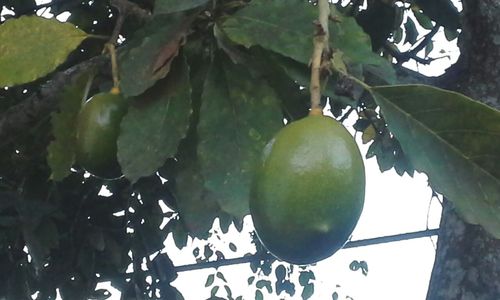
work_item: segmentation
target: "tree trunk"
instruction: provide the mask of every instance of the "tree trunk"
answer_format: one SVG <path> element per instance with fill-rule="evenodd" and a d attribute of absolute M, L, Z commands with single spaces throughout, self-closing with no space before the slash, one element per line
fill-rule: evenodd
<path fill-rule="evenodd" d="M 451 202 L 446 201 L 444 206 L 435 263 L 432 273 L 427 298 L 429 300 L 449 300 L 453 299 L 488 300 L 500 300 L 500 240 L 494 239 L 480 227 L 464 223 L 459 216 L 455 213 Z M 463 32 L 460 38 L 459 44 L 462 55 L 457 65 L 451 68 L 444 77 L 444 81 L 439 84 L 449 89 L 458 91 L 494 107 L 500 108 L 500 0 L 464 0 Z M 492 140 L 495 144 L 499 140 Z"/>

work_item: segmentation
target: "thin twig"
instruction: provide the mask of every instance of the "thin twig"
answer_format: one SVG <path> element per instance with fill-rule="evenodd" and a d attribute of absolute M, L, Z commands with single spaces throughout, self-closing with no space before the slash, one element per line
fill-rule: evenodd
<path fill-rule="evenodd" d="M 357 107 L 351 107 L 342 117 L 339 121 L 341 123 L 343 123 L 356 108 Z"/>
<path fill-rule="evenodd" d="M 397 60 L 398 65 L 413 59 L 419 63 L 424 64 L 429 64 L 436 59 L 432 58 L 427 59 L 416 56 L 419 52 L 425 48 L 439 30 L 440 26 L 436 24 L 432 29 L 423 39 L 417 46 L 410 50 L 404 53 L 400 52 L 392 47 L 388 44 L 384 45 L 384 49 L 392 56 Z"/>

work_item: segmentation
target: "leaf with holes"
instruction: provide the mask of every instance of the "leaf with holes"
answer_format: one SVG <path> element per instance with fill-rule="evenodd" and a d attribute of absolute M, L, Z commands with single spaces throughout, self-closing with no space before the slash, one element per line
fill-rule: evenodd
<path fill-rule="evenodd" d="M 46 75 L 66 60 L 67 56 L 78 47 L 81 42 L 87 38 L 87 34 L 70 23 L 62 23 L 54 19 L 48 19 L 36 16 L 21 16 L 20 18 L 8 20 L 0 26 L 0 40 L 2 41 L 0 45 L 0 87 L 9 86 L 30 82 Z"/>
<path fill-rule="evenodd" d="M 404 152 L 416 170 L 427 174 L 432 187 L 452 201 L 466 221 L 473 224 L 479 224 L 496 237 L 500 238 L 500 166 L 500 143 L 496 142 L 500 134 L 500 111 L 457 93 L 423 85 L 400 85 L 402 86 L 373 87 L 373 92 L 390 129 L 398 139 Z"/>
<path fill-rule="evenodd" d="M 261 79 L 255 78 L 242 66 L 235 65 L 225 58 L 216 60 L 210 71 L 202 96 L 202 102 L 198 127 L 199 140 L 198 153 L 206 188 L 213 193 L 223 210 L 235 217 L 241 218 L 248 213 L 248 200 L 250 183 L 262 149 L 267 142 L 282 125 L 282 115 L 279 105 L 279 101 L 271 88 Z"/>

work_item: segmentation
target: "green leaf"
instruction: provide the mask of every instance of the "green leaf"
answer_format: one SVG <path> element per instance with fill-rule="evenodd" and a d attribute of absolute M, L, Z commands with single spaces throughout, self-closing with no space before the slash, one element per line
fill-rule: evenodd
<path fill-rule="evenodd" d="M 449 41 L 451 41 L 455 39 L 459 36 L 460 32 L 457 30 L 450 30 L 445 28 L 444 32 L 446 40 Z"/>
<path fill-rule="evenodd" d="M 314 273 L 311 271 L 301 271 L 299 277 L 299 281 L 300 285 L 305 286 L 308 284 L 309 284 L 310 280 L 315 279 Z"/>
<path fill-rule="evenodd" d="M 168 14 L 181 11 L 187 10 L 206 4 L 209 0 L 156 0 L 155 5 L 154 14 Z"/>
<path fill-rule="evenodd" d="M 218 203 L 212 193 L 204 188 L 204 180 L 200 172 L 197 162 L 192 161 L 192 165 L 180 171 L 176 179 L 176 189 L 175 193 L 177 202 L 178 210 L 180 217 L 189 232 L 193 237 L 206 238 L 212 226 L 215 219 L 219 216 L 220 208 Z"/>
<path fill-rule="evenodd" d="M 215 277 L 214 278 L 214 274 L 210 274 L 207 278 L 205 285 L 205 287 L 208 287 L 212 285 L 214 281 Z"/>
<path fill-rule="evenodd" d="M 51 170 L 51 179 L 58 181 L 63 179 L 70 174 L 70 170 L 75 160 L 76 126 L 75 121 L 80 110 L 82 101 L 85 93 L 85 86 L 89 78 L 86 74 L 81 76 L 64 88 L 57 97 L 59 104 L 59 111 L 51 113 L 52 133 L 54 137 L 47 149 L 47 162 Z"/>
<path fill-rule="evenodd" d="M 169 73 L 172 62 L 179 52 L 181 42 L 185 35 L 189 22 L 180 14 L 173 15 L 161 15 L 156 17 L 141 29 L 139 33 L 134 34 L 139 37 L 130 41 L 129 48 L 119 54 L 118 61 L 120 68 L 120 87 L 123 94 L 128 97 L 139 95 L 152 86 L 159 80 L 163 78 Z"/>
<path fill-rule="evenodd" d="M 286 274 L 286 268 L 282 265 L 278 265 L 275 270 L 275 274 L 277 279 L 277 281 L 284 281 Z"/>
<path fill-rule="evenodd" d="M 174 242 L 178 249 L 180 249 L 184 248 L 187 244 L 188 237 L 188 233 L 186 232 L 185 228 L 182 223 L 178 220 L 176 219 L 172 219 L 174 220 L 170 220 L 168 224 L 172 233 L 173 238 Z"/>
<path fill-rule="evenodd" d="M 221 27 L 231 40 L 248 48 L 258 45 L 307 65 L 311 57 L 313 44 L 312 39 L 314 31 L 313 23 L 317 18 L 317 8 L 306 1 L 296 0 L 278 0 L 270 2 L 265 0 L 254 0 L 226 20 Z M 365 63 L 378 64 L 377 55 L 372 52 L 370 38 L 363 31 L 354 18 L 348 17 L 341 17 L 332 6 L 332 13 L 338 16 L 339 22 L 331 22 L 330 29 L 330 34 L 335 44 L 334 46 L 344 53 L 346 60 L 356 63 Z"/>
<path fill-rule="evenodd" d="M 206 188 L 214 194 L 222 209 L 233 216 L 241 218 L 248 213 L 248 199 L 250 182 L 262 149 L 267 142 L 282 125 L 282 116 L 279 105 L 279 101 L 270 87 L 261 79 L 252 77 L 245 68 L 225 60 L 224 62 L 216 62 L 211 68 L 204 88 L 198 128 L 199 140 L 198 154 Z"/>
<path fill-rule="evenodd" d="M 210 294 L 211 294 L 212 297 L 215 296 L 219 289 L 219 286 L 214 286 L 211 290 Z"/>
<path fill-rule="evenodd" d="M 314 293 L 314 285 L 312 284 L 309 284 L 305 285 L 303 290 L 301 294 L 302 299 L 305 300 L 310 298 Z"/>
<path fill-rule="evenodd" d="M 317 17 L 317 13 L 313 6 L 304 1 L 296 0 L 277 0 L 272 2 L 263 0 L 254 0 L 226 20 L 222 26 L 222 30 L 228 35 L 231 40 L 248 48 L 255 45 L 260 45 L 266 48 L 299 61 L 307 64 L 312 52 L 312 36 L 314 31 L 313 22 Z"/>
<path fill-rule="evenodd" d="M 230 241 L 229 246 L 230 250 L 234 252 L 238 251 L 237 250 L 237 248 L 235 244 L 231 242 Z"/>
<path fill-rule="evenodd" d="M 248 278 L 247 281 L 248 285 L 251 285 L 255 279 L 255 276 L 252 276 Z"/>
<path fill-rule="evenodd" d="M 259 289 L 266 288 L 268 292 L 268 293 L 272 293 L 272 289 L 271 282 L 268 280 L 260 280 L 256 282 L 256 287 Z"/>
<path fill-rule="evenodd" d="M 419 11 L 413 10 L 414 15 L 416 19 L 419 23 L 424 29 L 431 30 L 433 27 L 434 26 L 430 18 L 426 15 Z"/>
<path fill-rule="evenodd" d="M 264 298 L 262 292 L 260 290 L 256 290 L 255 293 L 255 300 L 263 300 Z"/>
<path fill-rule="evenodd" d="M 405 39 L 404 43 L 408 43 L 412 44 L 412 45 L 416 43 L 418 36 L 418 31 L 415 25 L 415 24 L 411 18 L 408 18 L 407 21 L 404 26 L 405 30 Z"/>
<path fill-rule="evenodd" d="M 184 58 L 176 60 L 172 68 L 172 72 L 166 79 L 161 81 L 151 89 L 136 99 L 136 105 L 131 106 L 128 112 L 124 117 L 121 124 L 121 131 L 117 143 L 118 148 L 117 155 L 123 173 L 130 181 L 135 182 L 141 177 L 150 175 L 163 165 L 166 159 L 175 155 L 180 141 L 185 136 L 188 129 L 191 112 L 191 91 L 189 79 L 189 69 Z"/>
<path fill-rule="evenodd" d="M 403 85 L 399 86 L 373 88 L 377 103 L 380 107 L 390 129 L 398 139 L 404 152 L 408 157 L 416 170 L 426 173 L 433 188 L 451 200 L 467 222 L 474 224 L 479 224 L 496 237 L 500 238 L 500 212 L 498 195 L 500 195 L 500 143 L 494 142 L 500 135 L 500 111 L 494 109 L 460 94 L 424 85 Z"/>
<path fill-rule="evenodd" d="M 70 23 L 62 23 L 54 19 L 48 19 L 36 16 L 21 16 L 20 18 L 7 21 L 0 26 L 0 71 L 0 87 L 9 86 L 30 82 L 41 77 L 46 75 L 66 60 L 67 56 L 87 37 L 87 34 Z"/>
<path fill-rule="evenodd" d="M 416 0 L 415 3 L 422 9 L 425 14 L 440 25 L 444 26 L 446 29 L 453 30 L 460 28 L 460 15 L 457 8 L 455 6 L 450 0 Z"/>
<path fill-rule="evenodd" d="M 227 283 L 227 281 L 224 276 L 221 272 L 217 272 L 216 275 L 216 276 L 224 282 Z"/>
<path fill-rule="evenodd" d="M 357 14 L 356 19 L 365 32 L 370 36 L 372 47 L 376 52 L 382 47 L 390 35 L 396 28 L 400 27 L 402 14 L 400 10 L 397 6 L 391 4 L 393 1 L 370 1 L 368 6 Z"/>
<path fill-rule="evenodd" d="M 432 51 L 434 48 L 434 43 L 432 41 L 428 41 L 430 42 L 426 45 L 425 50 L 425 57 L 429 57 L 428 56 Z"/>

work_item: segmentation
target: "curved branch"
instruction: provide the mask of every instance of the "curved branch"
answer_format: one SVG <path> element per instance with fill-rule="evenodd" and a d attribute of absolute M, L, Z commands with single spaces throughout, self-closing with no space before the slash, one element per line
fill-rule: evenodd
<path fill-rule="evenodd" d="M 438 31 L 441 25 L 436 24 L 432 29 L 416 47 L 406 52 L 399 52 L 398 50 L 391 47 L 387 44 L 384 45 L 384 49 L 392 56 L 397 59 L 398 65 L 413 59 L 419 63 L 423 64 L 427 64 L 431 63 L 434 59 L 427 59 L 418 57 L 417 54 L 426 47 L 431 40 Z"/>
<path fill-rule="evenodd" d="M 16 136 L 20 132 L 27 130 L 38 120 L 45 116 L 57 108 L 57 94 L 67 85 L 81 74 L 92 68 L 102 68 L 109 62 L 109 58 L 105 55 L 100 55 L 78 64 L 66 70 L 56 73 L 51 80 L 44 84 L 41 88 L 39 92 L 31 95 L 23 101 L 11 107 L 0 115 L 0 145 L 6 144 L 11 138 Z"/>

